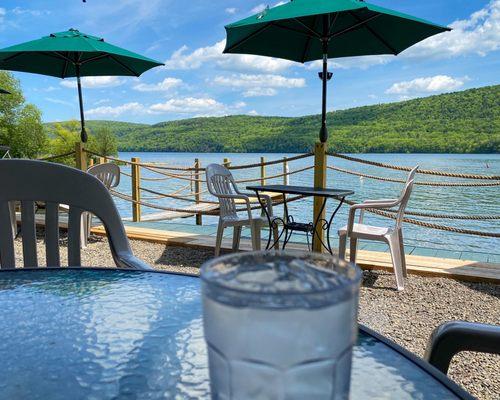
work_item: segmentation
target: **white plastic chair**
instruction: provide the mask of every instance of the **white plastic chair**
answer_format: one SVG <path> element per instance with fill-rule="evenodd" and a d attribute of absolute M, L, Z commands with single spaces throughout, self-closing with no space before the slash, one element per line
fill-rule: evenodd
<path fill-rule="evenodd" d="M 111 163 L 104 163 L 91 166 L 87 171 L 90 175 L 94 176 L 102 182 L 105 187 L 109 190 L 118 186 L 120 182 L 121 172 L 120 168 L 118 165 Z M 83 243 L 86 245 L 89 237 L 92 224 L 92 213 L 85 213 L 84 218 L 85 223 L 82 225 L 85 232 L 82 232 L 84 239 Z"/>
<path fill-rule="evenodd" d="M 261 244 L 261 228 L 268 223 L 267 219 L 261 216 L 257 217 L 253 216 L 251 209 L 250 198 L 255 198 L 255 195 L 239 191 L 231 172 L 223 166 L 218 164 L 211 164 L 206 167 L 206 178 L 208 191 L 219 200 L 219 219 L 216 238 L 215 255 L 219 256 L 223 236 L 223 232 L 226 227 L 234 227 L 232 250 L 237 251 L 239 248 L 242 226 L 249 226 L 251 230 L 252 242 L 252 246 L 253 250 L 260 250 Z M 261 199 L 266 202 L 267 211 L 271 219 L 273 218 L 272 201 L 270 196 L 266 195 L 260 195 Z M 237 199 L 245 203 L 247 213 L 246 218 L 238 216 L 237 211 Z M 275 246 L 278 246 L 278 230 L 276 225 L 273 230 Z"/>
<path fill-rule="evenodd" d="M 402 227 L 404 212 L 410 197 L 414 181 L 414 177 L 418 167 L 417 165 L 409 174 L 403 190 L 398 199 L 389 199 L 367 200 L 360 204 L 354 204 L 350 209 L 348 223 L 338 231 L 339 237 L 339 258 L 345 258 L 347 236 L 350 238 L 350 261 L 355 263 L 357 248 L 357 240 L 362 239 L 386 242 L 389 246 L 396 280 L 397 290 L 404 290 L 404 279 L 407 275 L 403 240 Z M 396 216 L 396 222 L 394 227 L 379 227 L 363 224 L 363 215 L 365 209 L 388 209 L 399 206 Z M 360 210 L 358 223 L 354 223 L 356 210 Z"/>
<path fill-rule="evenodd" d="M 147 264 L 134 257 L 125 233 L 124 227 L 117 210 L 116 206 L 107 189 L 99 180 L 92 176 L 76 169 L 48 162 L 25 160 L 0 160 L 0 180 L 2 187 L 0 191 L 0 269 L 11 269 L 16 267 L 9 202 L 21 201 L 21 227 L 24 267 L 38 267 L 35 221 L 35 202 L 45 202 L 45 234 L 46 262 L 49 267 L 61 267 L 59 248 L 59 204 L 69 205 L 68 228 L 68 266 L 81 266 L 81 254 L 80 249 L 82 212 L 89 212 L 97 216 L 103 223 L 109 240 L 110 249 L 117 267 L 135 269 L 152 269 Z"/>

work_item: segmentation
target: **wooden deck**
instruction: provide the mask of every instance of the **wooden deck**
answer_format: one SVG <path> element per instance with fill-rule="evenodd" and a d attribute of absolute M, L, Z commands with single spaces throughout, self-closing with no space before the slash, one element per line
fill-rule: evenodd
<path fill-rule="evenodd" d="M 430 276 L 437 276 L 476 282 L 486 281 L 500 283 L 500 263 L 490 263 L 467 260 L 411 255 L 406 255 L 408 273 Z M 131 226 L 125 226 L 128 238 L 169 245 L 213 249 L 215 245 L 215 237 L 210 235 L 188 232 L 163 230 Z M 392 265 L 389 253 L 377 251 L 358 250 L 357 263 L 364 269 L 371 269 L 392 270 Z M 240 250 L 251 250 L 251 241 L 246 238 L 241 238 Z M 306 250 L 306 245 L 298 243 L 290 243 L 287 249 Z M 222 248 L 229 251 L 232 243 L 231 239 L 223 238 Z M 100 227 L 93 227 L 92 232 L 99 235 L 105 235 L 104 229 Z"/>

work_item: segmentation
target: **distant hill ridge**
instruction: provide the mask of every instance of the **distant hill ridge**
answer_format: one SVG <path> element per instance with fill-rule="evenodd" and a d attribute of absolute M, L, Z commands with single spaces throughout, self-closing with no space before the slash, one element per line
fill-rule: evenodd
<path fill-rule="evenodd" d="M 498 153 L 500 149 L 500 85 L 491 86 L 399 102 L 367 106 L 332 112 L 328 116 L 330 137 L 329 148 L 334 151 L 345 152 L 417 152 Z M 87 121 L 90 130 L 105 126 L 109 128 L 119 137 L 119 150 L 124 151 L 234 152 L 304 152 L 309 150 L 317 139 L 320 122 L 320 115 L 297 117 L 272 117 L 236 115 L 223 117 L 196 118 L 157 123 L 152 125 L 110 121 Z"/>

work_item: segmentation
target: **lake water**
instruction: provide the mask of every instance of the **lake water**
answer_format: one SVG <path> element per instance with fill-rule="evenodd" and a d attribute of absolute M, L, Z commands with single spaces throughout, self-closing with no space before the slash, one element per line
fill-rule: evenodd
<path fill-rule="evenodd" d="M 500 187 L 440 187 L 415 185 L 407 210 L 447 214 L 484 215 L 500 215 Z M 500 175 L 500 155 L 426 154 L 359 154 L 354 156 L 369 160 L 404 166 L 418 165 L 423 169 L 491 175 Z M 406 245 L 448 250 L 493 253 L 500 253 L 499 239 L 452 233 L 439 230 L 424 228 L 407 223 L 403 225 Z M 160 162 L 175 166 L 192 166 L 197 157 L 203 166 L 213 163 L 220 163 L 227 157 L 233 165 L 257 163 L 263 155 L 267 161 L 287 157 L 292 157 L 296 154 L 179 153 L 137 153 L 121 152 L 118 157 L 128 160 L 132 157 L 139 157 L 142 162 Z M 329 170 L 327 183 L 328 187 L 354 190 L 355 194 L 349 198 L 357 202 L 366 199 L 389 198 L 397 197 L 403 184 L 378 181 Z M 405 179 L 406 173 L 352 162 L 340 159 L 329 157 L 329 165 L 361 172 L 368 174 L 401 179 Z M 479 221 L 463 220 L 422 219 L 431 222 L 461 228 L 490 232 L 500 232 L 500 220 Z M 164 193 L 170 193 L 185 186 L 189 182 L 174 179 L 163 181 L 142 181 L 140 185 Z M 312 216 L 312 199 L 304 199 L 289 204 L 289 210 L 296 220 L 310 221 Z M 289 183 L 293 185 L 313 185 L 313 171 L 309 170 L 290 176 Z M 153 195 L 142 193 L 143 200 L 165 206 L 179 208 L 188 206 L 190 203 L 172 199 L 145 199 Z M 259 168 L 232 171 L 237 179 L 254 178 L 261 176 Z M 365 223 L 384 226 L 393 223 L 392 221 L 366 212 Z M 417 174 L 417 181 L 462 182 L 460 179 Z M 313 157 L 289 162 L 290 172 L 313 164 Z M 348 206 L 344 205 L 337 215 L 333 232 L 347 221 Z M 131 204 L 116 198 L 120 213 L 124 217 L 131 217 Z M 266 175 L 282 174 L 282 164 L 266 166 Z M 123 175 L 119 190 L 130 195 L 130 178 Z M 217 223 L 217 217 L 203 215 L 203 223 L 212 225 Z M 145 177 L 161 177 L 155 173 L 142 169 L 141 174 Z M 329 200 L 327 207 L 327 214 L 339 203 Z M 177 221 L 187 224 L 195 224 L 194 217 Z M 142 206 L 142 214 L 160 211 Z M 266 181 L 266 183 L 283 183 L 283 177 Z M 275 208 L 275 214 L 282 215 L 282 205 Z M 124 172 L 130 173 L 130 167 L 123 167 Z M 246 184 L 241 184 L 241 189 L 245 189 Z M 181 193 L 189 194 L 189 190 Z M 207 195 L 203 199 L 210 199 Z"/>

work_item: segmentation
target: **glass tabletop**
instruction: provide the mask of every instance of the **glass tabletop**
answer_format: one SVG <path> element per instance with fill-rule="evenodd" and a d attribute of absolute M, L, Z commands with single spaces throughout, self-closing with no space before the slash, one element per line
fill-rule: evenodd
<path fill-rule="evenodd" d="M 152 272 L 86 269 L 0 271 L 0 399 L 24 398 L 37 399 L 80 399 L 84 398 L 107 399 L 123 398 L 138 399 L 202 399 L 209 398 L 209 386 L 206 351 L 203 335 L 200 284 L 198 277 Z M 420 366 L 365 330 L 361 329 L 354 352 L 351 399 L 456 399 L 464 394 L 450 383 L 449 387 Z"/>

